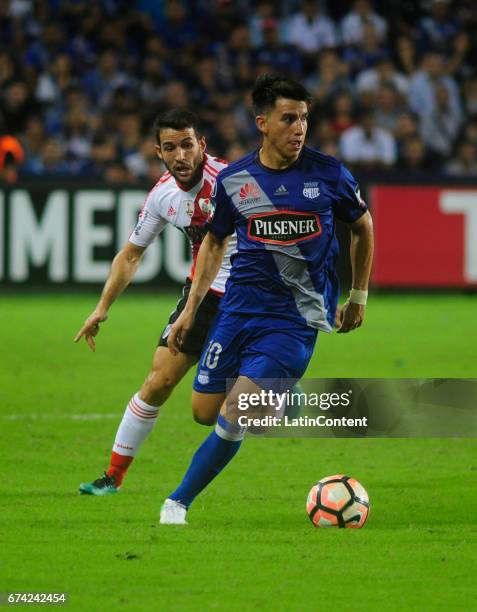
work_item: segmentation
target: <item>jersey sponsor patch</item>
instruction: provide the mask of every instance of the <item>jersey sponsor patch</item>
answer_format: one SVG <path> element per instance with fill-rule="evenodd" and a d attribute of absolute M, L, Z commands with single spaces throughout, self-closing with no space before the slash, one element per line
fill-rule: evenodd
<path fill-rule="evenodd" d="M 318 215 L 311 213 L 288 211 L 277 211 L 274 212 L 251 215 L 248 220 L 248 237 L 253 240 L 265 243 L 282 244 L 293 244 L 320 235 L 322 230 Z"/>
<path fill-rule="evenodd" d="M 244 204 L 252 204 L 257 203 L 260 199 L 260 188 L 254 183 L 246 183 L 241 186 L 239 193 L 240 201 Z"/>

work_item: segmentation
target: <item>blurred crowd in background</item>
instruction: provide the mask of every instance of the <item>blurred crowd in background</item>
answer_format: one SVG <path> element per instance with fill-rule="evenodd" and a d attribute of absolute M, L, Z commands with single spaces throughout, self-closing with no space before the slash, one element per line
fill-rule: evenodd
<path fill-rule="evenodd" d="M 278 71 L 305 82 L 315 99 L 309 122 L 308 144 L 345 161 L 355 171 L 396 171 L 417 175 L 477 176 L 477 2 L 473 0 L 392 0 L 388 1 L 354 0 L 237 0 L 96 0 L 0 0 L 0 179 L 11 184 L 27 177 L 98 179 L 109 184 L 155 182 L 164 170 L 154 151 L 152 124 L 157 113 L 169 107 L 189 107 L 201 116 L 209 152 L 234 161 L 259 144 L 248 95 L 256 77 L 263 72 Z"/>

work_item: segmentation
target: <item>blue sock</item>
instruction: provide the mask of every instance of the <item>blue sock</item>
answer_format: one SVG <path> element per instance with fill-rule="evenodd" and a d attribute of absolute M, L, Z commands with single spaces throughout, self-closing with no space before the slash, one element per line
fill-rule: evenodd
<path fill-rule="evenodd" d="M 245 429 L 230 423 L 223 417 L 219 415 L 215 429 L 206 439 L 195 453 L 191 463 L 179 487 L 168 497 L 188 507 L 199 493 L 216 477 L 235 455 L 239 449 L 245 433 Z"/>

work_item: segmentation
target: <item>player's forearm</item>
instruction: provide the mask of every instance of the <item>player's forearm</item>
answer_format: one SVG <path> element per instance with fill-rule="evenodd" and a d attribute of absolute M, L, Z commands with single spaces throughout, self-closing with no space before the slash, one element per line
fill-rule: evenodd
<path fill-rule="evenodd" d="M 113 303 L 127 287 L 134 277 L 140 263 L 142 254 L 134 252 L 132 254 L 123 248 L 115 257 L 112 263 L 111 270 L 102 292 L 100 299 L 96 307 L 96 311 L 103 313 L 107 313 L 110 307 Z"/>
<path fill-rule="evenodd" d="M 352 267 L 352 288 L 367 291 L 371 271 L 373 256 L 374 245 L 373 226 L 372 219 L 368 211 L 360 220 L 351 226 L 351 238 L 350 255 Z"/>
<path fill-rule="evenodd" d="M 186 307 L 186 310 L 194 314 L 210 288 L 219 271 L 226 250 L 228 239 L 218 237 L 209 232 L 204 239 L 198 253 L 193 281 Z"/>

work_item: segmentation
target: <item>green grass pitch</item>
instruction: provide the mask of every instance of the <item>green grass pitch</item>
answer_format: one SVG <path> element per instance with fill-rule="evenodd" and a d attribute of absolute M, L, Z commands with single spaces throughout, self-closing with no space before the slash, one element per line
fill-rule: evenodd
<path fill-rule="evenodd" d="M 95 478 L 106 466 L 116 427 L 131 394 L 137 390 L 147 372 L 157 337 L 177 297 L 129 294 L 119 300 L 99 336 L 96 355 L 71 340 L 94 305 L 97 296 L 4 296 L 0 303 L 1 366 L 0 370 L 1 480 L 0 592 L 69 592 L 68 610 L 436 610 L 475 609 L 477 456 L 475 439 L 394 440 L 294 439 L 248 438 L 238 456 L 191 508 L 187 528 L 158 526 L 160 502 L 178 483 L 194 450 L 209 430 L 191 421 L 189 403 L 192 372 L 164 407 L 155 430 L 144 445 L 118 495 L 105 498 L 78 497 L 78 483 Z M 371 297 L 365 327 L 348 335 L 321 336 L 307 376 L 477 377 L 475 296 L 412 296 L 392 295 Z M 363 530 L 315 530 L 304 512 L 308 488 L 321 477 L 340 471 L 358 477 L 370 494 L 372 512 Z"/>

